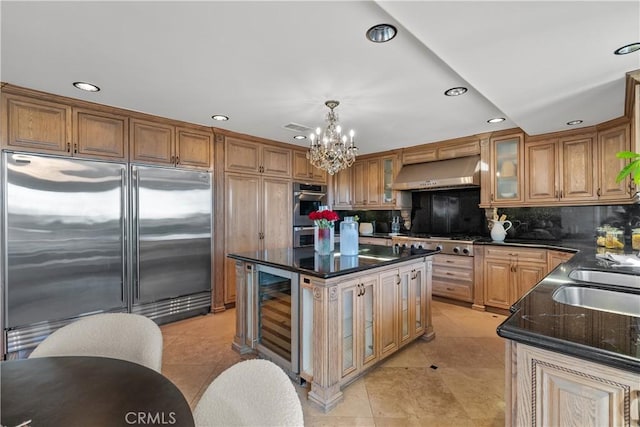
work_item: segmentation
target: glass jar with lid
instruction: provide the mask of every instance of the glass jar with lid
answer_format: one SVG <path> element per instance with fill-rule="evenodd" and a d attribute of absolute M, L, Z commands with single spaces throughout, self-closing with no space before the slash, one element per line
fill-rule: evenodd
<path fill-rule="evenodd" d="M 631 237 L 632 247 L 633 250 L 640 250 L 640 228 L 633 228 Z"/>
<path fill-rule="evenodd" d="M 605 247 L 606 237 L 608 226 L 602 226 L 596 228 L 596 246 Z"/>
<path fill-rule="evenodd" d="M 615 227 L 610 227 L 607 231 L 605 242 L 605 247 L 608 249 L 620 249 L 624 248 L 624 231 Z"/>

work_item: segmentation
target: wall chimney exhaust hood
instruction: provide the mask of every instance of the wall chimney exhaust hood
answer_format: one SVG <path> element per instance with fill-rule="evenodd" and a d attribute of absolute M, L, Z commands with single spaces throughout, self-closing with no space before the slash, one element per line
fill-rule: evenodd
<path fill-rule="evenodd" d="M 472 156 L 416 164 L 412 164 L 403 166 L 394 182 L 392 188 L 396 190 L 435 190 L 449 188 L 459 188 L 478 187 L 480 184 L 480 155 Z"/>

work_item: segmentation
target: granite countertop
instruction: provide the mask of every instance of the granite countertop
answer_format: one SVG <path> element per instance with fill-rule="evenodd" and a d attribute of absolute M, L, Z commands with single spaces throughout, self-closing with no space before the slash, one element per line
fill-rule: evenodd
<path fill-rule="evenodd" d="M 512 314 L 497 328 L 498 335 L 515 341 L 590 360 L 629 371 L 640 373 L 640 317 L 631 316 L 564 304 L 553 300 L 553 293 L 562 286 L 571 285 L 595 287 L 607 287 L 571 279 L 569 275 L 572 270 L 578 269 L 613 271 L 637 277 L 640 285 L 640 267 L 612 267 L 611 263 L 596 257 L 596 249 L 592 242 L 588 245 L 575 241 L 571 248 L 571 242 L 557 242 L 551 246 L 540 243 L 510 242 L 502 243 L 479 242 L 482 244 L 492 244 L 531 247 L 543 247 L 575 252 L 575 246 L 580 246 L 579 252 L 568 262 L 560 265 L 511 307 Z M 636 289 L 626 289 L 625 292 L 640 294 L 640 287 Z"/>
<path fill-rule="evenodd" d="M 358 255 L 350 256 L 341 256 L 337 251 L 329 255 L 319 255 L 315 252 L 313 247 L 295 248 L 283 248 L 232 254 L 228 254 L 229 258 L 261 264 L 323 278 L 330 278 L 415 259 L 438 253 L 440 251 L 423 249 L 401 248 L 387 246 L 360 244 Z"/>

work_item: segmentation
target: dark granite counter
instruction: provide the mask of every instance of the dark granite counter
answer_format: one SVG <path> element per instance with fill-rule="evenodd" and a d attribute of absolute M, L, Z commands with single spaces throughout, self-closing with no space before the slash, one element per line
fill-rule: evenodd
<path fill-rule="evenodd" d="M 533 247 L 580 252 L 568 262 L 559 266 L 511 307 L 512 314 L 498 327 L 497 334 L 504 338 L 593 361 L 626 370 L 640 373 L 640 317 L 631 316 L 564 304 L 553 300 L 553 293 L 562 286 L 571 285 L 607 288 L 595 284 L 573 280 L 568 276 L 573 269 L 602 270 L 632 275 L 637 278 L 640 285 L 640 267 L 612 267 L 611 263 L 596 257 L 597 250 L 592 243 L 555 241 L 551 244 L 536 242 L 509 241 L 505 243 L 477 242 L 477 244 L 507 245 L 526 247 Z M 640 287 L 636 289 L 626 289 L 625 292 L 640 294 Z"/>
<path fill-rule="evenodd" d="M 435 254 L 440 251 L 406 248 L 399 248 L 388 246 L 360 244 L 359 249 L 359 254 L 352 256 L 342 256 L 337 252 L 323 256 L 316 254 L 313 247 L 297 248 L 284 248 L 233 254 L 228 254 L 229 258 L 261 264 L 323 278 L 328 278 L 353 273 L 422 257 Z"/>

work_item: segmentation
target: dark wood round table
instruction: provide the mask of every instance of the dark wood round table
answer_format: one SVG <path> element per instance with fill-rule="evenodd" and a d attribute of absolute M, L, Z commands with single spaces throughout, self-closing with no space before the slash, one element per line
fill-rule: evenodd
<path fill-rule="evenodd" d="M 15 426 L 31 419 L 31 426 L 137 426 L 143 425 L 193 426 L 194 422 L 189 405 L 180 391 L 171 381 L 159 373 L 142 365 L 116 359 L 97 357 L 50 357 L 0 362 L 0 426 Z"/>

